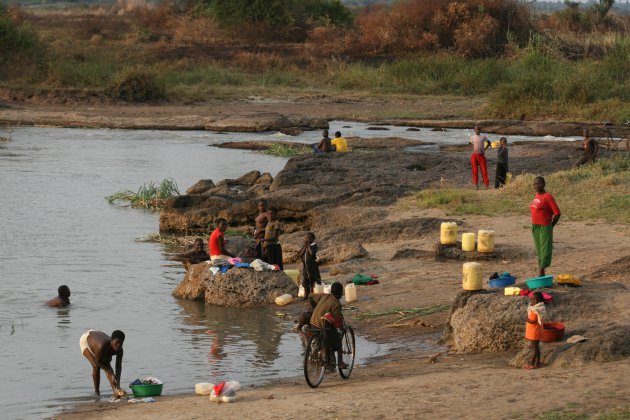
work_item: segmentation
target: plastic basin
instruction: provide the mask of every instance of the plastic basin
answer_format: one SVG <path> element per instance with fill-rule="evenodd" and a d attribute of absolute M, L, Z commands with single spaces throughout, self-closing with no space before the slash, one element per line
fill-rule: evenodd
<path fill-rule="evenodd" d="M 150 384 L 146 385 L 129 385 L 133 393 L 134 397 L 142 397 L 159 396 L 162 392 L 163 384 Z"/>
<path fill-rule="evenodd" d="M 489 284 L 490 288 L 504 288 L 511 285 L 515 284 L 516 278 L 512 276 L 502 276 L 504 277 L 494 278 L 496 279 L 489 280 Z"/>
<path fill-rule="evenodd" d="M 551 322 L 547 323 L 543 323 L 542 342 L 551 342 L 560 341 L 564 339 L 565 325 L 558 322 Z"/>
<path fill-rule="evenodd" d="M 553 283 L 553 277 L 554 276 L 550 275 L 549 276 L 545 276 L 528 279 L 527 278 L 526 283 L 527 285 L 530 290 L 540 288 L 547 287 L 551 287 Z"/>

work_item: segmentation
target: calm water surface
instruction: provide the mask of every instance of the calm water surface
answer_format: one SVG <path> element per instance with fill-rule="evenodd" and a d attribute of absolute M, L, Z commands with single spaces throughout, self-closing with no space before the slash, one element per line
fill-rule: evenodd
<path fill-rule="evenodd" d="M 301 347 L 297 335 L 289 332 L 293 321 L 275 317 L 276 308 L 241 309 L 219 308 L 174 299 L 170 294 L 185 274 L 181 266 L 168 260 L 170 255 L 162 245 L 134 241 L 158 230 L 157 213 L 108 205 L 103 197 L 125 188 L 135 189 L 146 182 L 172 177 L 183 190 L 201 178 L 220 179 L 237 177 L 249 170 L 270 171 L 274 176 L 284 165 L 286 160 L 246 151 L 212 148 L 207 145 L 228 140 L 287 140 L 282 134 L 221 134 L 195 131 L 97 130 L 42 128 L 16 128 L 11 131 L 12 141 L 0 145 L 0 373 L 0 410 L 3 418 L 40 418 L 52 415 L 68 405 L 94 400 L 90 366 L 80 353 L 78 339 L 90 327 L 108 332 L 120 328 L 127 334 L 122 380 L 123 385 L 138 377 L 157 376 L 165 382 L 165 394 L 190 392 L 198 381 L 238 380 L 248 385 L 283 376 L 300 375 Z M 396 136 L 448 143 L 466 142 L 466 130 L 408 132 L 404 127 L 392 127 L 387 131 L 369 131 L 366 124 L 333 122 L 331 132 L 339 129 L 347 136 L 381 137 Z M 72 292 L 70 309 L 51 309 L 44 305 L 60 284 L 67 284 Z M 383 352 L 383 347 L 361 340 L 357 344 L 361 360 Z M 312 143 L 319 139 L 320 132 L 306 132 L 293 140 Z M 101 389 L 106 399 L 112 394 L 107 379 L 101 374 Z M 512 140 L 536 139 L 512 136 Z M 8 133 L 0 129 L 0 137 Z"/>

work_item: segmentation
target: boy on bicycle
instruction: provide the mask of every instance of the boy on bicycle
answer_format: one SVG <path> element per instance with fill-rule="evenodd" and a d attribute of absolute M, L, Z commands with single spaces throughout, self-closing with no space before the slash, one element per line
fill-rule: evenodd
<path fill-rule="evenodd" d="M 331 285 L 331 294 L 311 294 L 309 297 L 309 302 L 314 309 L 310 317 L 310 324 L 325 331 L 326 343 L 330 350 L 337 352 L 338 367 L 342 369 L 348 368 L 347 364 L 343 362 L 341 338 L 337 328 L 341 328 L 343 324 L 342 306 L 339 300 L 343 295 L 343 287 L 340 283 L 336 282 Z M 303 314 L 305 316 L 308 312 Z"/>

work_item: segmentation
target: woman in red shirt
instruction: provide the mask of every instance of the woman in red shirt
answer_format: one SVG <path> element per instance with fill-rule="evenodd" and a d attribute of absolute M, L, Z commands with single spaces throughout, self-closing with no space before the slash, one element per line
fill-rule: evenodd
<path fill-rule="evenodd" d="M 545 268 L 551 266 L 553 235 L 553 228 L 560 219 L 560 211 L 552 195 L 545 191 L 545 181 L 543 177 L 536 177 L 534 181 L 534 186 L 536 194 L 530 206 L 532 221 L 532 230 L 538 261 L 540 276 L 545 276 Z"/>

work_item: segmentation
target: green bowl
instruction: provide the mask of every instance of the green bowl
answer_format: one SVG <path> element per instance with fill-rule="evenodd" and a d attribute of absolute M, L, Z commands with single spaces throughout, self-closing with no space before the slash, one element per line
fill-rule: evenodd
<path fill-rule="evenodd" d="M 146 385 L 129 385 L 133 393 L 134 397 L 144 397 L 159 396 L 162 392 L 163 384 L 150 384 Z"/>

